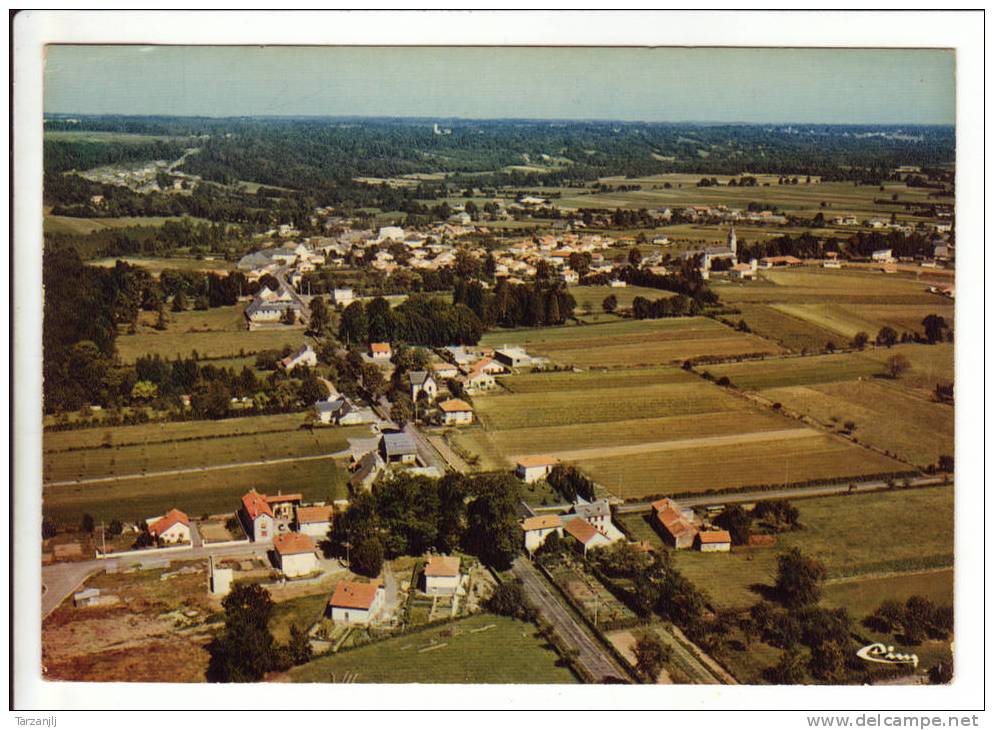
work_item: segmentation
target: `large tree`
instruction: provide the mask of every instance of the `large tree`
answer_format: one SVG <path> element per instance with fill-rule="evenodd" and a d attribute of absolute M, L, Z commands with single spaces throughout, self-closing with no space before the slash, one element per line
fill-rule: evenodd
<path fill-rule="evenodd" d="M 236 584 L 222 603 L 225 610 L 224 627 L 221 632 L 209 645 L 210 660 L 207 672 L 208 682 L 256 682 L 262 679 L 266 673 L 276 668 L 279 660 L 277 647 L 268 626 L 274 605 L 267 590 L 256 584 Z"/>
<path fill-rule="evenodd" d="M 782 603 L 791 608 L 797 608 L 817 602 L 820 596 L 820 585 L 827 575 L 826 567 L 819 560 L 804 555 L 796 546 L 778 557 L 778 569 L 775 585 L 776 591 Z"/>
<path fill-rule="evenodd" d="M 648 630 L 640 633 L 637 637 L 633 652 L 636 659 L 636 670 L 644 679 L 648 683 L 656 683 L 662 670 L 669 660 L 672 654 L 672 648 L 662 642 L 658 634 Z"/>

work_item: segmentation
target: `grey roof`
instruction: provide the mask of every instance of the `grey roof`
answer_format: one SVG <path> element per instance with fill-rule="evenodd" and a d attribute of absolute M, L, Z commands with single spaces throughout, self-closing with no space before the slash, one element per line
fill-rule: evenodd
<path fill-rule="evenodd" d="M 379 471 L 382 467 L 382 461 L 378 455 L 374 452 L 368 452 L 362 456 L 358 463 L 358 467 L 350 479 L 350 485 L 355 487 L 361 484 L 371 475 Z"/>
<path fill-rule="evenodd" d="M 411 385 L 423 385 L 430 377 L 428 372 L 419 370 L 417 371 L 410 371 L 408 375 Z"/>
<path fill-rule="evenodd" d="M 412 437 L 406 433 L 388 433 L 383 435 L 382 439 L 385 451 L 388 456 L 404 455 L 417 453 L 417 447 Z"/>
<path fill-rule="evenodd" d="M 605 517 L 610 518 L 611 515 L 609 503 L 605 500 L 599 500 L 589 503 L 578 503 L 574 505 L 573 510 L 575 514 L 584 518 L 601 517 Z"/>
<path fill-rule="evenodd" d="M 322 400 L 318 401 L 314 404 L 316 409 L 319 413 L 324 413 L 326 412 L 335 413 L 341 409 L 347 403 L 344 398 L 339 398 L 332 400 Z"/>

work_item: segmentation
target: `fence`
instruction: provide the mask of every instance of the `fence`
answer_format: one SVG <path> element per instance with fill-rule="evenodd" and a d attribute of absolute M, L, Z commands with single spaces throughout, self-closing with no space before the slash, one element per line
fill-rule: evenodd
<path fill-rule="evenodd" d="M 180 546 L 163 548 L 143 549 L 101 554 L 97 552 L 96 559 L 108 559 L 122 557 L 143 556 L 154 557 L 163 553 L 170 553 L 193 550 L 193 545 L 182 545 Z"/>

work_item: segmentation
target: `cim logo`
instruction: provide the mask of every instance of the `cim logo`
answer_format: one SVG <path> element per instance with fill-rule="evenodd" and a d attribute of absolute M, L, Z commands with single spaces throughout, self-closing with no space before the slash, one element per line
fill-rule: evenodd
<path fill-rule="evenodd" d="M 863 647 L 857 651 L 857 656 L 867 661 L 888 664 L 911 664 L 914 668 L 918 667 L 919 660 L 916 654 L 908 654 L 896 653 L 893 646 L 888 646 L 881 643 L 874 643 Z"/>

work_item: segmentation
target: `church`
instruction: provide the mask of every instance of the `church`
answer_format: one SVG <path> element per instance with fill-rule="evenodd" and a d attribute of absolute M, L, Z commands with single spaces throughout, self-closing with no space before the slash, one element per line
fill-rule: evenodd
<path fill-rule="evenodd" d="M 734 225 L 731 225 L 727 237 L 727 246 L 714 246 L 708 247 L 702 250 L 691 250 L 684 254 L 685 258 L 689 259 L 698 255 L 703 255 L 701 267 L 702 271 L 709 272 L 713 261 L 721 259 L 728 259 L 733 265 L 737 260 L 737 240 Z"/>

